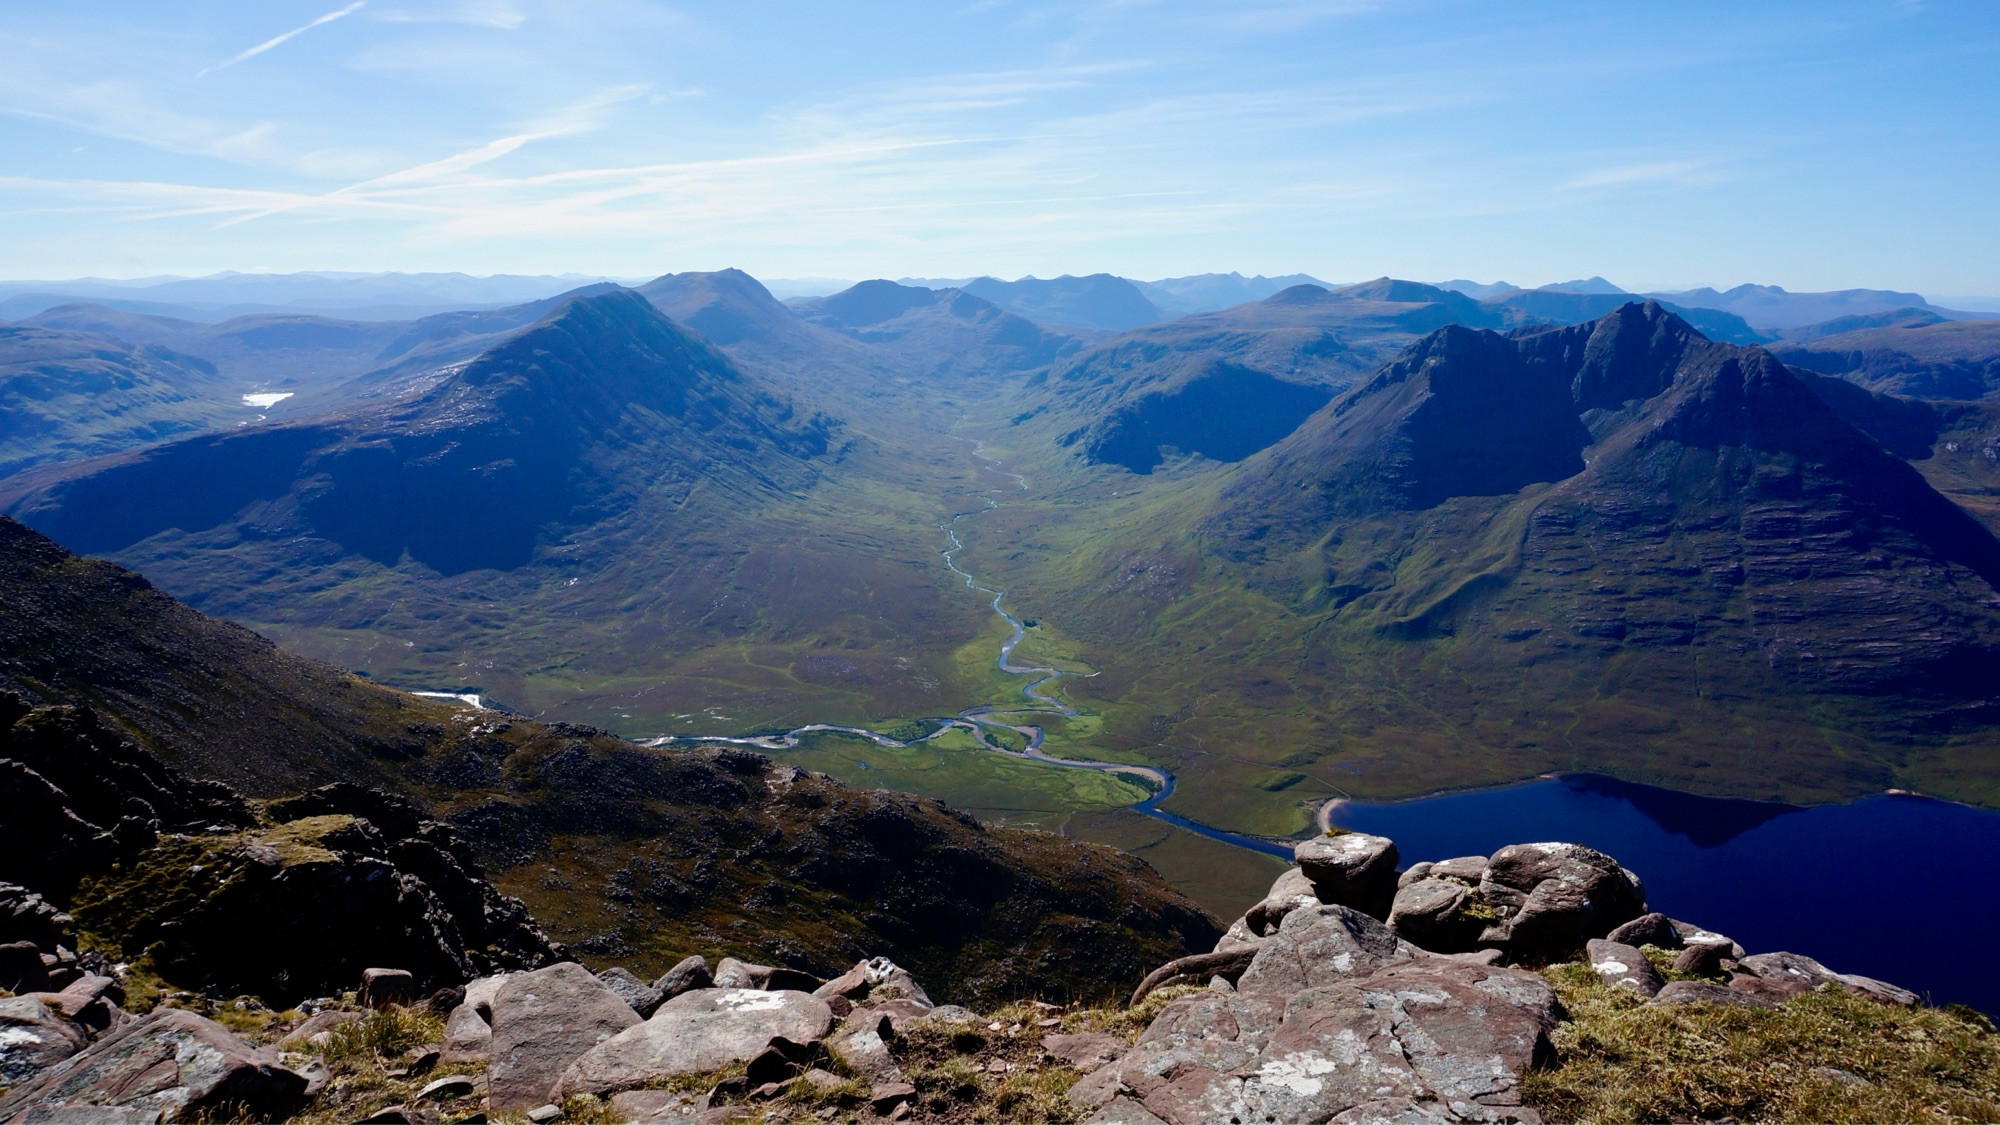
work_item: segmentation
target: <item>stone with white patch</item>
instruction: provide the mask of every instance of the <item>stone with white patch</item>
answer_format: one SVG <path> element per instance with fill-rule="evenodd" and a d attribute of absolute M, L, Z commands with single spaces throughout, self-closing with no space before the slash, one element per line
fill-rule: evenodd
<path fill-rule="evenodd" d="M 1605 984 L 1628 989 L 1650 998 L 1658 994 L 1665 983 L 1641 950 L 1630 945 L 1603 939 L 1591 939 L 1586 946 L 1586 960 Z"/>
<path fill-rule="evenodd" d="M 765 991 L 745 989 L 713 988 L 687 992 L 663 1004 L 649 1020 L 628 1028 L 591 1049 L 565 1070 L 554 1092 L 557 1098 L 579 1093 L 602 1094 L 639 1087 L 673 1075 L 704 1072 L 751 1060 L 780 1038 L 802 1045 L 821 1042 L 833 1024 L 833 1013 L 824 1001 L 798 990 Z"/>

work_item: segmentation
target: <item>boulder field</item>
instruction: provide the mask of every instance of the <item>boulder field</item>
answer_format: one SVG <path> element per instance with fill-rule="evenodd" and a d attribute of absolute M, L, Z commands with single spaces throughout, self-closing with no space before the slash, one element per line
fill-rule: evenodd
<path fill-rule="evenodd" d="M 1209 952 L 1180 958 L 1149 973 L 1121 1012 L 1021 1002 L 990 1018 L 934 999 L 902 966 L 874 957 L 827 981 L 795 969 L 690 955 L 650 983 L 620 965 L 594 972 L 552 948 L 539 962 L 454 981 L 447 963 L 360 970 L 355 990 L 247 1021 L 262 1005 L 175 993 L 143 1015 L 126 1010 L 129 967 L 76 951 L 75 920 L 19 886 L 0 886 L 0 1026 L 0 1122 L 83 1120 L 158 1122 L 232 1118 L 438 1122 L 520 1118 L 542 1125 L 580 1114 L 592 1121 L 943 1120 L 937 1076 L 992 1096 L 982 1119 L 1080 1120 L 1101 1125 L 1193 1125 L 1217 1122 L 1542 1122 L 1524 1096 L 1524 1077 L 1551 1060 L 1552 1037 L 1569 1016 L 1543 967 L 1575 961 L 1634 1004 L 1769 1009 L 1828 988 L 1901 1009 L 1919 1005 L 1912 993 L 1787 952 L 1750 953 L 1726 937 L 1647 909 L 1642 882 L 1608 855 L 1571 843 L 1533 843 L 1401 868 L 1391 840 L 1343 833 L 1300 842 L 1296 862 Z M 361 798 L 335 791 L 300 800 L 293 823 L 330 816 Z M 397 1028 L 422 1040 L 402 1049 Z"/>

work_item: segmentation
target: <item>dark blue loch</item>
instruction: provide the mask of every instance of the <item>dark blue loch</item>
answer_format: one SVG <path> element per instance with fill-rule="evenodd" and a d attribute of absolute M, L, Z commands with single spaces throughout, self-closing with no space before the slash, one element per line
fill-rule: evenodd
<path fill-rule="evenodd" d="M 1876 977 L 1927 995 L 1935 1003 L 1957 1002 L 2000 1014 L 2000 969 L 1984 952 L 2000 929 L 2000 902 L 1990 865 L 2000 861 L 2000 814 L 1917 796 L 1885 794 L 1839 806 L 1809 807 L 1701 797 L 1589 775 L 1571 775 L 1501 789 L 1450 794 L 1396 803 L 1345 802 L 1333 813 L 1334 824 L 1395 839 L 1404 862 L 1489 853 L 1510 842 L 1571 841 L 1603 850 L 1643 877 L 1651 908 L 1731 936 L 1754 953 L 1786 949 L 1815 957 L 1834 970 Z"/>

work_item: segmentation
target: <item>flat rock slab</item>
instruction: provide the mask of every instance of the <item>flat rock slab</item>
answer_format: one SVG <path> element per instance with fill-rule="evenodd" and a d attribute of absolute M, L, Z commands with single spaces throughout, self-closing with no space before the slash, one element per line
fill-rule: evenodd
<path fill-rule="evenodd" d="M 10 1121 L 22 1113 L 46 1114 L 62 1106 L 67 1113 L 80 1107 L 182 1118 L 205 1114 L 221 1120 L 240 1115 L 259 1120 L 280 1120 L 298 1108 L 308 1079 L 280 1065 L 275 1050 L 251 1047 L 217 1024 L 191 1012 L 164 1008 L 115 1030 L 87 1050 L 53 1066 L 0 1099 L 0 1120 Z M 105 1112 L 102 1116 L 114 1120 L 119 1114 Z"/>
<path fill-rule="evenodd" d="M 1920 1000 L 1915 993 L 1881 981 L 1857 975 L 1836 973 L 1811 957 L 1787 952 L 1777 952 L 1740 958 L 1738 968 L 1740 972 L 1779 986 L 1794 986 L 1804 991 L 1830 984 L 1878 1001 L 1904 1007 L 1914 1007 Z"/>
<path fill-rule="evenodd" d="M 715 988 L 687 992 L 663 1004 L 652 1018 L 603 1042 L 575 1061 L 561 1077 L 559 1096 L 580 1093 L 602 1094 L 639 1087 L 653 1080 L 680 1074 L 700 1073 L 752 1059 L 779 1037 L 801 1045 L 824 1040 L 833 1022 L 832 1011 L 824 1001 L 798 990 L 771 991 Z"/>
<path fill-rule="evenodd" d="M 278 1045 L 281 1050 L 303 1050 L 309 1046 L 319 1045 L 315 1037 L 328 1032 L 342 1024 L 361 1018 L 361 1013 L 351 1011 L 325 1010 L 312 1014 L 296 1028 L 279 1040 Z"/>
<path fill-rule="evenodd" d="M 641 1021 L 632 1008 L 579 963 L 567 962 L 509 978 L 494 998 L 489 1070 L 489 1099 L 493 1109 L 505 1112 L 540 1106 L 551 1100 L 551 1090 L 572 1062 Z"/>

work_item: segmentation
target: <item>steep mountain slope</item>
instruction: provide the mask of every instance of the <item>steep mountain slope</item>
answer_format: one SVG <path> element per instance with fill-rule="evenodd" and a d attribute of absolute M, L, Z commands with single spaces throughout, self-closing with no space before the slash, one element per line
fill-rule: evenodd
<path fill-rule="evenodd" d="M 257 416 L 243 404 L 234 381 L 223 377 L 206 361 L 153 345 L 134 346 L 102 336 L 24 326 L 0 327 L 0 477 L 46 462 L 75 459 L 152 444 L 179 435 L 230 426 Z"/>
<path fill-rule="evenodd" d="M 674 480 L 685 490 L 743 450 L 786 454 L 763 470 L 792 484 L 810 477 L 795 460 L 825 451 L 825 424 L 792 425 L 788 408 L 752 390 L 721 356 L 678 331 L 633 294 L 621 291 L 570 301 L 536 328 L 437 378 L 436 384 L 410 397 L 337 420 L 296 423 L 180 443 L 24 483 L 8 494 L 8 510 L 82 550 L 117 551 L 169 529 L 197 533 L 227 522 L 255 523 L 273 535 L 306 533 L 387 567 L 407 557 L 442 574 L 522 565 L 556 525 L 578 525 L 630 507 L 639 494 Z"/>
<path fill-rule="evenodd" d="M 136 748 L 119 751 L 95 731 L 94 710 L 193 779 L 226 779 L 257 798 L 294 793 L 331 775 L 407 795 L 452 826 L 508 891 L 524 899 L 547 929 L 591 960 L 610 957 L 655 974 L 689 951 L 736 954 L 832 975 L 864 955 L 892 955 L 953 999 L 988 1000 L 1021 995 L 1098 995 L 1138 977 L 1153 963 L 1210 947 L 1219 926 L 1132 857 L 1047 835 L 988 828 L 933 801 L 848 788 L 744 752 L 648 750 L 591 729 L 436 703 L 390 691 L 281 651 L 247 631 L 202 617 L 115 566 L 74 556 L 16 522 L 0 518 L 0 685 L 47 709 L 22 720 L 59 734 L 74 727 L 102 752 L 106 787 L 160 774 Z M 343 817 L 396 818 L 396 804 L 349 784 L 269 806 L 272 817 L 324 832 Z M 127 886 L 128 904 L 97 908 L 135 927 L 147 900 L 171 901 L 176 889 L 165 881 Z M 90 768 L 72 760 L 55 774 L 80 807 L 92 807 Z M 10 801 L 0 808 L 0 836 L 21 824 L 34 809 Z M 191 879 L 185 863 L 157 870 L 172 879 Z M 160 806 L 167 829 L 191 816 Z"/>
<path fill-rule="evenodd" d="M 1044 325 L 1065 328 L 1122 331 L 1165 319 L 1161 312 L 1131 281 L 1108 274 L 1096 274 L 1079 277 L 1066 275 L 1053 279 L 1023 278 L 1010 283 L 986 276 L 962 284 L 961 290 Z"/>
<path fill-rule="evenodd" d="M 938 405 L 921 408 L 923 381 L 861 341 L 800 319 L 747 287 L 736 312 L 773 316 L 776 329 L 723 355 L 625 289 L 569 300 L 538 325 L 473 360 L 388 380 L 310 417 L 47 470 L 9 481 L 2 505 L 83 549 L 108 552 L 199 608 L 255 627 L 294 649 L 405 687 L 477 690 L 533 712 L 550 708 L 633 734 L 732 733 L 797 714 L 843 722 L 888 722 L 965 707 L 957 678 L 984 675 L 953 657 L 990 619 L 938 561 L 942 523 L 988 486 L 957 442 L 939 436 Z M 727 276 L 683 277 L 696 313 L 730 295 Z M 865 424 L 831 431 L 817 407 L 848 409 Z"/>
<path fill-rule="evenodd" d="M 795 309 L 804 318 L 879 347 L 930 374 L 943 377 L 986 376 L 1038 369 L 1076 351 L 1081 345 L 1077 338 L 1048 331 L 1034 323 L 962 290 L 934 290 L 877 280 L 863 282 L 839 293 L 798 304 Z"/>
<path fill-rule="evenodd" d="M 1843 377 L 1880 391 L 1920 398 L 1972 400 L 2000 397 L 2000 320 L 1926 321 L 1905 318 L 1903 323 L 1881 326 L 1863 326 L 1772 349 L 1785 362 L 1825 374 Z"/>
<path fill-rule="evenodd" d="M 297 392 L 300 399 L 285 404 L 286 415 L 319 405 L 315 395 L 368 372 L 404 372 L 466 359 L 502 337 L 539 321 L 564 300 L 613 288 L 598 284 L 557 297 L 489 310 L 447 312 L 406 320 L 351 321 L 305 314 L 259 314 L 236 317 L 212 324 L 126 312 L 96 304 L 64 304 L 24 320 L 34 326 L 102 335 L 137 345 L 164 347 L 199 357 L 214 366 L 218 373 L 253 389 Z"/>
<path fill-rule="evenodd" d="M 1984 407 L 1913 404 L 1788 369 L 1764 350 L 1710 342 L 1663 307 L 1632 303 L 1588 325 L 1501 333 L 1442 327 L 1270 447 L 1237 463 L 1109 491 L 1100 475 L 1050 479 L 1046 501 L 994 517 L 1027 552 L 969 551 L 1025 614 L 1059 620 L 1073 661 L 1096 673 L 1070 685 L 1108 744 L 1171 767 L 1182 781 L 1168 807 L 1210 823 L 1275 830 L 1297 822 L 1296 802 L 1321 794 L 1401 794 L 1517 778 L 1553 768 L 1585 769 L 1709 792 L 1824 800 L 1900 784 L 1981 801 L 2000 800 L 1991 684 L 2000 670 L 2000 545 L 1987 525 L 1996 480 L 1983 465 L 1996 432 Z M 1069 506 L 1088 499 L 1098 516 L 1087 531 L 1073 531 Z"/>
<path fill-rule="evenodd" d="M 1368 548 L 1321 547 L 1325 590 L 1339 589 L 1343 615 L 1414 636 L 1447 624 L 1479 596 L 1471 587 L 1483 574 L 1442 559 L 1426 574 L 1381 572 L 1383 539 L 1354 533 L 1354 521 L 1398 523 L 1453 499 L 1517 494 L 1537 482 L 1560 482 L 1523 506 L 1517 586 L 1533 589 L 1574 635 L 1700 644 L 1717 642 L 1740 612 L 1750 629 L 1728 643 L 1753 645 L 1776 668 L 1814 690 L 1979 697 L 2000 659 L 2000 620 L 1988 605 L 2000 576 L 2000 541 L 1763 351 L 1711 344 L 1657 305 L 1630 305 L 1594 324 L 1507 338 L 1451 328 L 1435 334 L 1271 452 L 1269 473 L 1231 489 L 1217 518 L 1229 541 L 1263 543 L 1266 551 L 1318 542 L 1338 514 L 1344 541 L 1375 538 Z M 1588 570 L 1647 590 L 1585 591 L 1569 576 Z"/>

